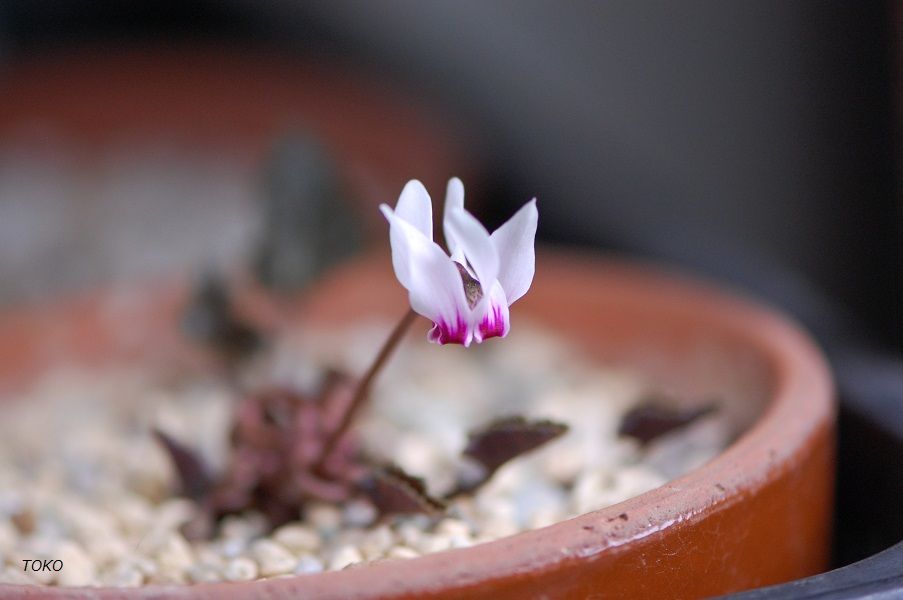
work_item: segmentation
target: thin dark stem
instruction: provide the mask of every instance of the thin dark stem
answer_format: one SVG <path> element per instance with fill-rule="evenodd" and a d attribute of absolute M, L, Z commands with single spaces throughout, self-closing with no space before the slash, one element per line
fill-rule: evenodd
<path fill-rule="evenodd" d="M 410 308 L 395 327 L 381 348 L 371 366 L 358 382 L 348 409 L 343 413 L 341 421 L 337 427 L 330 435 L 325 444 L 318 467 L 322 467 L 330 457 L 337 443 L 343 436 L 353 421 L 356 415 L 369 397 L 369 389 L 375 377 L 382 368 L 395 349 L 403 338 L 406 331 L 418 315 Z"/>

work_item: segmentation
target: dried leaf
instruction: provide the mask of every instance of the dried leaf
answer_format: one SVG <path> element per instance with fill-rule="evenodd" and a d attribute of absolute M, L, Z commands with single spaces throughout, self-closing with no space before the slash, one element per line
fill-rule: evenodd
<path fill-rule="evenodd" d="M 440 501 L 431 497 L 427 493 L 423 480 L 408 474 L 395 465 L 377 469 L 368 477 L 364 478 L 359 484 L 359 488 L 375 506 L 381 515 L 423 513 L 429 515 L 437 515 L 445 510 L 445 505 Z"/>
<path fill-rule="evenodd" d="M 644 445 L 670 432 L 688 425 L 699 419 L 712 413 L 718 408 L 715 404 L 710 404 L 699 407 L 689 408 L 666 406 L 652 399 L 634 408 L 624 416 L 619 428 L 619 435 L 627 436 L 636 439 Z"/>
<path fill-rule="evenodd" d="M 501 466 L 510 460 L 534 449 L 564 434 L 568 429 L 567 425 L 547 420 L 530 421 L 522 417 L 516 416 L 496 420 L 483 429 L 470 434 L 468 443 L 463 455 L 473 458 L 487 470 L 487 478 Z"/>
<path fill-rule="evenodd" d="M 187 498 L 198 499 L 204 496 L 210 489 L 213 481 L 206 466 L 198 455 L 193 451 L 162 431 L 155 429 L 153 433 L 157 440 L 165 449 L 173 462 L 179 478 L 181 491 Z"/>

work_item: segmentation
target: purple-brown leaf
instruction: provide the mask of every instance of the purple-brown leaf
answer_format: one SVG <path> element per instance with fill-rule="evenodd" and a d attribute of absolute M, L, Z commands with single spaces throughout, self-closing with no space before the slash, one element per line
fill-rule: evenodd
<path fill-rule="evenodd" d="M 154 429 L 153 434 L 169 455 L 177 472 L 179 478 L 181 491 L 187 498 L 199 499 L 209 491 L 212 484 L 212 478 L 206 466 L 196 452 L 190 449 L 159 429 Z"/>
<path fill-rule="evenodd" d="M 547 420 L 530 421 L 522 417 L 517 416 L 496 420 L 483 429 L 470 434 L 468 443 L 463 453 L 481 464 L 486 471 L 486 479 L 508 461 L 532 450 L 564 434 L 568 429 L 567 425 Z"/>
<path fill-rule="evenodd" d="M 359 484 L 359 488 L 373 504 L 381 515 L 421 513 L 433 516 L 442 513 L 445 509 L 445 505 L 440 501 L 428 495 L 423 480 L 408 474 L 395 465 L 377 469 L 369 476 L 363 479 Z"/>
<path fill-rule="evenodd" d="M 624 416 L 619 428 L 619 435 L 631 437 L 637 440 L 644 445 L 666 434 L 690 424 L 697 420 L 714 412 L 717 408 L 715 403 L 693 408 L 686 408 L 666 406 L 653 400 L 642 404 L 634 408 Z"/>

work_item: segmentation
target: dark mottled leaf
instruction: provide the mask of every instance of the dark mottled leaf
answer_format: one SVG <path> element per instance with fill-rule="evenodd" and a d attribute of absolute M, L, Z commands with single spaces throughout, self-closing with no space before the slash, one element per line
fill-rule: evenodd
<path fill-rule="evenodd" d="M 351 255 L 360 247 L 361 225 L 348 200 L 349 193 L 337 164 L 326 147 L 313 135 L 295 132 L 287 134 L 276 141 L 265 165 L 263 176 L 262 230 L 254 250 L 253 271 L 258 280 L 269 289 L 279 292 L 299 291 L 311 280 L 339 261 Z"/>
<path fill-rule="evenodd" d="M 480 463 L 487 470 L 487 478 L 502 465 L 510 460 L 534 449 L 564 434 L 568 429 L 567 425 L 547 420 L 529 421 L 521 416 L 498 419 L 482 429 L 471 433 L 464 454 Z"/>
<path fill-rule="evenodd" d="M 423 513 L 429 515 L 437 515 L 445 510 L 445 505 L 440 501 L 431 497 L 427 494 L 423 480 L 408 474 L 395 465 L 376 469 L 370 476 L 364 478 L 359 484 L 359 488 L 375 506 L 381 515 Z"/>
<path fill-rule="evenodd" d="M 195 452 L 161 431 L 155 429 L 153 433 L 157 440 L 165 449 L 173 462 L 179 478 L 181 490 L 185 496 L 194 499 L 202 498 L 210 489 L 212 484 L 212 478 L 206 466 L 201 459 Z"/>
<path fill-rule="evenodd" d="M 264 339 L 259 331 L 236 315 L 225 282 L 214 272 L 206 272 L 201 276 L 190 302 L 185 311 L 182 322 L 183 331 L 190 337 L 210 347 L 228 362 L 233 363 L 245 358 L 263 347 Z"/>
<path fill-rule="evenodd" d="M 619 428 L 619 435 L 635 438 L 642 444 L 646 444 L 662 436 L 675 430 L 688 425 L 697 420 L 714 412 L 717 408 L 714 404 L 710 404 L 698 407 L 688 408 L 666 406 L 659 402 L 653 400 L 639 405 L 624 415 Z"/>

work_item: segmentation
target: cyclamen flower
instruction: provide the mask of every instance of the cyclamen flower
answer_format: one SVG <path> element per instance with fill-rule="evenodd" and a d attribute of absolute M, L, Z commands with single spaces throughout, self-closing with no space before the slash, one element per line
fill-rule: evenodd
<path fill-rule="evenodd" d="M 393 265 L 398 280 L 408 290 L 411 308 L 435 324 L 427 336 L 430 341 L 441 344 L 456 343 L 469 346 L 474 339 L 478 343 L 490 338 L 506 336 L 510 328 L 509 306 L 524 295 L 531 285 L 535 269 L 534 241 L 538 218 L 535 197 L 491 235 L 476 218 L 464 209 L 464 189 L 461 181 L 455 177 L 448 182 L 443 222 L 443 228 L 450 255 L 433 241 L 432 205 L 429 194 L 419 181 L 413 179 L 404 188 L 394 210 L 384 203 L 379 207 L 389 222 Z"/>

